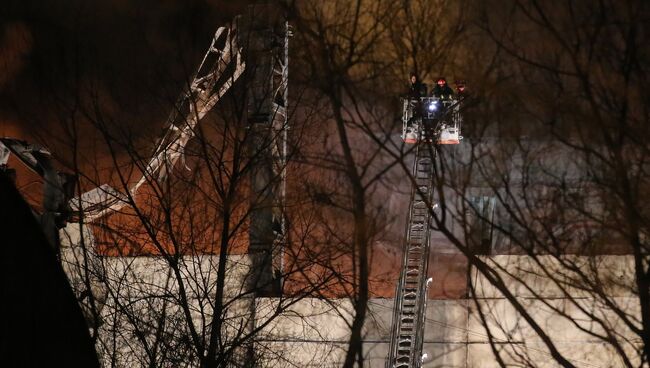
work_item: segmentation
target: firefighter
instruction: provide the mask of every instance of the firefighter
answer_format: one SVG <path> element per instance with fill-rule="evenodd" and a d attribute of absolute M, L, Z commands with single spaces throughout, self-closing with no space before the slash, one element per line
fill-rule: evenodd
<path fill-rule="evenodd" d="M 458 97 L 459 96 L 464 96 L 466 92 L 465 87 L 465 81 L 463 80 L 457 80 L 455 83 L 455 85 Z"/>
<path fill-rule="evenodd" d="M 406 143 L 415 143 L 417 140 L 417 122 L 422 120 L 422 107 L 421 98 L 427 96 L 427 89 L 425 84 L 421 83 L 416 73 L 412 72 L 409 76 L 410 85 L 408 92 L 408 108 L 411 112 L 411 116 L 408 121 L 407 124 L 409 132 L 405 138 Z"/>
<path fill-rule="evenodd" d="M 443 77 L 441 77 L 437 79 L 435 89 L 434 87 L 433 95 L 436 97 L 443 99 L 449 98 L 450 99 L 452 98 L 454 93 L 447 83 L 446 79 Z"/>
<path fill-rule="evenodd" d="M 409 78 L 410 82 L 410 86 L 408 94 L 410 99 L 418 99 L 427 95 L 427 88 L 425 83 L 421 83 L 419 79 L 415 73 L 411 73 Z"/>

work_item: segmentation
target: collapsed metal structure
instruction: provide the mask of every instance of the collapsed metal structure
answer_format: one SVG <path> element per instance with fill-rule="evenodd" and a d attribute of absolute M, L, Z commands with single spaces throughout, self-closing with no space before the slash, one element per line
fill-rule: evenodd
<path fill-rule="evenodd" d="M 249 6 L 249 13 L 236 18 L 230 26 L 218 28 L 202 61 L 187 88 L 179 97 L 166 122 L 163 135 L 157 142 L 150 159 L 141 169 L 143 176 L 124 193 L 105 184 L 73 198 L 75 180 L 68 175 L 54 171 L 49 152 L 45 148 L 10 138 L 0 139 L 0 169 L 7 170 L 6 164 L 11 153 L 20 158 L 23 163 L 44 178 L 45 184 L 43 206 L 44 212 L 39 218 L 54 247 L 58 247 L 58 230 L 70 214 L 77 214 L 84 223 L 91 223 L 131 205 L 135 200 L 141 187 L 147 183 L 164 182 L 180 162 L 185 166 L 184 150 L 187 144 L 197 133 L 197 125 L 228 91 L 232 90 L 238 80 L 245 79 L 247 124 L 251 134 L 247 141 L 251 164 L 250 252 L 253 256 L 255 285 L 265 294 L 279 293 L 282 264 L 282 252 L 286 231 L 286 224 L 283 207 L 285 195 L 288 117 L 287 111 L 288 89 L 288 45 L 291 30 L 282 13 L 272 6 L 266 5 Z"/>

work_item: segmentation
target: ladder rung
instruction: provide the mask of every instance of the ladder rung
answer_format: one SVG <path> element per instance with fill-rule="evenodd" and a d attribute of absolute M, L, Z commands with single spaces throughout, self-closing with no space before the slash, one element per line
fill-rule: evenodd
<path fill-rule="evenodd" d="M 391 368 L 407 368 L 411 367 L 418 352 L 415 342 L 422 332 L 420 323 L 416 323 L 419 319 L 426 298 L 419 294 L 424 292 L 423 286 L 427 275 L 423 272 L 428 262 L 428 245 L 430 212 L 427 204 L 431 199 L 433 189 L 434 154 L 427 149 L 418 149 L 413 169 L 413 175 L 415 179 L 415 186 L 411 196 L 410 210 L 404 246 L 404 262 L 395 303 L 397 309 L 393 323 L 393 334 L 394 340 L 391 341 Z"/>

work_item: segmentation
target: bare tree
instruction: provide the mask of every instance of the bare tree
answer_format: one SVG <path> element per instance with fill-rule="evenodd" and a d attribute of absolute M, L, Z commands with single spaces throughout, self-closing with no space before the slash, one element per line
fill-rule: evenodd
<path fill-rule="evenodd" d="M 303 52 L 299 59 L 304 61 L 306 73 L 303 79 L 313 97 L 312 106 L 325 106 L 321 111 L 325 134 L 333 134 L 336 141 L 327 141 L 324 157 L 314 160 L 322 169 L 335 171 L 338 189 L 331 190 L 326 199 L 330 205 L 348 212 L 352 229 L 348 232 L 339 226 L 333 227 L 339 242 L 346 235 L 353 240 L 346 248 L 352 259 L 351 275 L 342 282 L 350 285 L 348 297 L 352 300 L 354 313 L 349 325 L 351 331 L 343 367 L 364 366 L 363 328 L 368 322 L 368 302 L 371 294 L 369 287 L 373 282 L 371 263 L 372 248 L 376 241 L 386 237 L 385 227 L 394 214 L 386 215 L 388 209 L 381 199 L 390 186 L 386 186 L 387 174 L 403 163 L 408 148 L 397 142 L 393 107 L 396 96 L 402 93 L 396 87 L 405 84 L 409 70 L 416 70 L 424 76 L 432 77 L 434 68 L 443 73 L 446 65 L 454 65 L 453 57 L 441 58 L 454 49 L 454 41 L 462 32 L 461 6 L 446 2 L 437 7 L 430 7 L 424 2 L 406 2 L 399 4 L 392 2 L 338 1 L 325 4 L 310 2 L 290 3 L 288 7 L 295 21 Z M 432 21 L 446 12 L 449 22 Z"/>
<path fill-rule="evenodd" d="M 484 92 L 492 98 L 467 114 L 475 117 L 476 130 L 464 132 L 470 139 L 459 149 L 440 148 L 436 175 L 439 209 L 432 211 L 436 230 L 441 231 L 468 259 L 472 269 L 468 282 L 477 317 L 484 327 L 498 365 L 542 366 L 541 356 L 549 355 L 559 365 L 569 367 L 597 363 L 594 357 L 580 357 L 581 351 L 594 351 L 586 347 L 565 346 L 552 324 L 563 324 L 569 334 L 602 344 L 598 362 L 612 366 L 646 366 L 648 362 L 648 301 L 647 186 L 647 78 L 644 72 L 648 58 L 642 50 L 644 5 L 640 2 L 586 4 L 582 3 L 543 3 L 535 1 L 514 1 L 497 5 L 477 5 L 483 60 L 491 61 L 482 69 L 484 84 L 476 86 L 476 94 Z M 496 297 L 508 302 L 502 305 L 489 299 Z"/>
<path fill-rule="evenodd" d="M 259 274 L 260 263 L 247 254 L 252 214 L 261 207 L 269 205 L 266 188 L 255 187 L 259 192 L 252 191 L 252 176 L 260 162 L 276 143 L 287 127 L 268 129 L 262 133 L 250 127 L 253 112 L 249 109 L 255 72 L 244 74 L 236 87 L 238 69 L 224 64 L 227 77 L 206 75 L 196 87 L 192 75 L 187 75 L 182 103 L 166 105 L 173 110 L 162 146 L 155 134 L 142 134 L 116 120 L 129 115 L 111 110 L 106 97 L 93 83 L 81 83 L 73 93 L 72 105 L 60 100 L 59 111 L 71 111 L 70 115 L 62 115 L 61 125 L 69 130 L 64 142 L 72 146 L 72 169 L 79 175 L 81 192 L 99 186 L 98 193 L 117 203 L 112 212 L 102 216 L 81 210 L 77 225 L 69 226 L 67 243 L 72 247 L 65 258 L 80 295 L 91 317 L 95 338 L 104 361 L 112 366 L 133 365 L 157 367 L 187 365 L 208 367 L 249 365 L 265 359 L 273 350 L 264 346 L 272 322 L 280 315 L 296 315 L 292 307 L 331 281 L 332 272 L 321 274 L 321 278 L 310 283 L 291 287 L 280 284 L 280 293 L 271 300 L 262 299 L 272 280 Z M 281 260 L 304 247 L 312 228 L 308 221 L 304 229 L 295 229 L 265 255 Z M 236 86 L 216 105 L 215 112 L 203 117 L 208 88 L 222 88 L 209 81 Z M 79 126 L 99 137 L 95 151 L 102 161 L 82 156 L 75 143 L 81 141 Z M 278 262 L 283 265 L 273 277 L 277 280 L 291 280 L 314 262 L 308 259 L 301 262 Z M 286 167 L 278 167 L 268 179 L 266 186 L 280 187 Z M 253 97 L 273 99 L 272 91 L 264 91 L 267 95 Z M 151 146 L 163 149 L 151 157 Z M 297 148 L 292 146 L 285 153 L 290 157 Z M 100 185 L 108 181 L 117 191 Z M 275 354 L 273 359 L 282 360 L 282 354 Z M 294 199 L 287 198 L 287 209 Z M 190 139 L 177 146 L 178 140 Z M 156 101 L 164 107 L 166 101 Z"/>
<path fill-rule="evenodd" d="M 425 79 L 449 73 L 468 76 L 474 106 L 467 103 L 465 139 L 459 147 L 428 147 L 436 152 L 435 182 L 437 207 L 429 207 L 436 229 L 469 260 L 468 287 L 472 315 L 486 332 L 486 338 L 498 365 L 540 366 L 550 355 L 555 363 L 568 367 L 594 363 L 592 358 L 579 358 L 558 335 L 554 322 L 605 347 L 606 364 L 631 367 L 649 365 L 650 263 L 648 252 L 648 103 L 646 33 L 648 6 L 640 1 L 585 3 L 543 3 L 532 0 L 488 2 L 367 1 L 283 2 L 295 27 L 296 98 L 298 102 L 289 143 L 290 162 L 285 214 L 290 222 L 281 259 L 282 294 L 265 300 L 259 279 L 251 280 L 255 264 L 245 256 L 252 211 L 269 202 L 259 193 L 250 193 L 252 173 L 261 150 L 250 150 L 251 142 L 262 147 L 273 144 L 277 131 L 261 137 L 248 128 L 246 81 L 228 96 L 194 130 L 183 154 L 189 171 L 176 166 L 162 182 L 144 174 L 157 136 L 125 126 L 105 90 L 89 81 L 68 80 L 70 97 L 55 100 L 66 140 L 75 154 L 68 164 L 81 175 L 78 186 L 84 190 L 109 181 L 129 206 L 90 227 L 82 221 L 68 243 L 79 244 L 73 271 L 79 272 L 78 285 L 105 362 L 154 366 L 199 365 L 207 367 L 252 363 L 270 360 L 293 362 L 273 349 L 271 327 L 279 316 L 307 317 L 293 307 L 310 295 L 325 299 L 330 312 L 344 319 L 350 331 L 343 366 L 364 366 L 364 334 L 373 279 L 373 245 L 386 237 L 384 229 L 397 214 L 388 214 L 382 195 L 392 172 L 413 182 L 409 157 L 413 150 L 398 139 L 395 102 L 406 73 L 413 70 Z M 97 134 L 96 153 L 107 160 L 99 162 L 80 154 L 81 135 Z M 352 306 L 352 314 L 329 296 L 346 296 Z M 140 177 L 144 179 L 136 196 L 130 190 Z M 279 185 L 281 175 L 269 179 L 269 186 Z M 169 108 L 174 102 L 162 99 L 155 102 Z M 92 161 L 97 171 L 86 169 Z"/>

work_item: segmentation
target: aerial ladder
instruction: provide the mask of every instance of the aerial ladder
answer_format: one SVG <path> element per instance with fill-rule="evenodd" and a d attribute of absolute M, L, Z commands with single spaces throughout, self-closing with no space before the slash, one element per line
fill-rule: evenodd
<path fill-rule="evenodd" d="M 386 368 L 404 368 L 421 367 L 425 357 L 423 353 L 424 331 L 428 287 L 432 280 L 428 275 L 428 268 L 430 249 L 430 230 L 431 212 L 436 206 L 434 202 L 434 174 L 437 145 L 458 144 L 462 138 L 460 131 L 462 120 L 460 109 L 461 98 L 451 97 L 446 99 L 435 97 L 421 97 L 415 101 L 407 99 L 403 101 L 403 130 L 402 139 L 407 143 L 415 143 L 415 158 L 412 169 L 413 186 L 411 192 L 404 242 L 404 251 L 401 271 L 396 291 L 391 331 L 389 355 L 386 364 Z"/>

